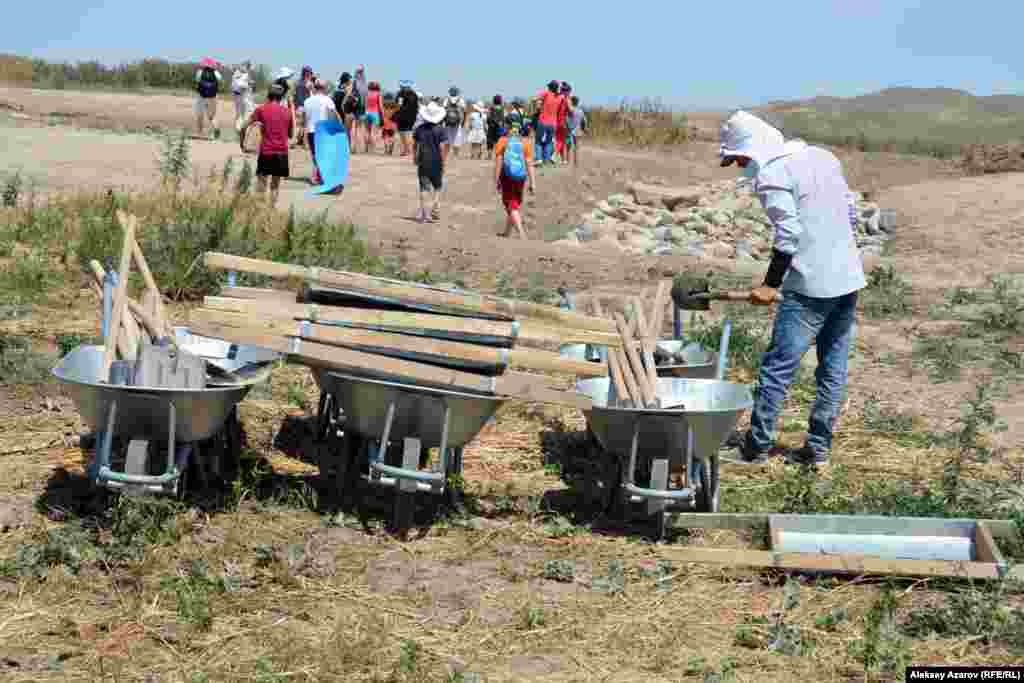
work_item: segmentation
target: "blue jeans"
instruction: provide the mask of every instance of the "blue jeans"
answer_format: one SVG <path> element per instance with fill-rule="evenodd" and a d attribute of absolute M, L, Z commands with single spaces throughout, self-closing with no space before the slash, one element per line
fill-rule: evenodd
<path fill-rule="evenodd" d="M 857 292 L 834 298 L 812 298 L 793 292 L 786 292 L 776 314 L 771 343 L 762 360 L 759 390 L 751 416 L 750 438 L 752 446 L 759 451 L 768 451 L 774 444 L 776 422 L 788 389 L 800 368 L 801 360 L 812 342 L 816 343 L 818 362 L 816 373 L 816 398 L 810 413 L 806 446 L 818 454 L 828 454 L 831 448 L 834 424 L 846 394 L 848 361 L 852 343 L 857 297 Z"/>
<path fill-rule="evenodd" d="M 537 124 L 536 142 L 538 150 L 539 160 L 545 162 L 551 161 L 554 155 L 554 149 L 555 127 L 547 124 L 539 123 Z"/>

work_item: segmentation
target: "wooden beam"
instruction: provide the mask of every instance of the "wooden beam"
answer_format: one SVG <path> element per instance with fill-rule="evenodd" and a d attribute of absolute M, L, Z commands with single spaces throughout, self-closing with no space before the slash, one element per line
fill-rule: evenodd
<path fill-rule="evenodd" d="M 298 295 L 295 291 L 278 289 L 245 287 L 229 287 L 222 287 L 221 293 L 222 297 L 248 300 L 281 302 L 284 303 L 295 303 L 299 301 Z"/>
<path fill-rule="evenodd" d="M 255 273 L 279 279 L 301 278 L 331 286 L 342 287 L 417 303 L 460 307 L 472 311 L 528 317 L 544 320 L 554 325 L 576 329 L 615 332 L 614 326 L 610 321 L 546 305 L 500 298 L 486 295 L 452 291 L 429 286 L 375 277 L 363 274 L 299 266 L 212 252 L 207 252 L 204 257 L 207 267 L 211 269 Z"/>
<path fill-rule="evenodd" d="M 499 377 L 490 377 L 399 359 L 332 346 L 315 342 L 290 338 L 256 329 L 235 327 L 205 320 L 202 315 L 190 322 L 190 329 L 197 334 L 242 344 L 247 344 L 280 352 L 294 362 L 316 368 L 332 368 L 387 380 L 404 381 L 457 391 L 464 390 L 494 394 L 520 400 L 556 404 L 579 409 L 589 409 L 590 402 L 588 398 L 577 392 L 560 389 L 547 377 L 509 371 Z"/>
<path fill-rule="evenodd" d="M 816 571 L 860 575 L 879 575 L 913 577 L 940 577 L 994 580 L 1002 578 L 998 564 L 987 562 L 949 561 L 939 560 L 894 560 L 851 554 L 826 555 L 811 553 L 781 553 L 769 551 L 701 548 L 667 548 L 658 550 L 660 557 L 679 563 L 707 563 L 760 568 L 772 568 L 791 571 Z M 1024 575 L 1023 571 L 1014 573 Z"/>
<path fill-rule="evenodd" d="M 420 313 L 330 306 L 271 300 L 246 300 L 221 297 L 205 297 L 204 304 L 205 309 L 270 318 L 289 320 L 306 320 L 326 324 L 342 324 L 370 330 L 422 336 L 441 336 L 453 340 L 477 337 L 503 340 L 502 345 L 511 346 L 516 338 L 516 323 Z"/>
<path fill-rule="evenodd" d="M 269 334 L 302 338 L 310 341 L 344 347 L 359 351 L 449 367 L 496 373 L 503 372 L 508 362 L 508 350 L 488 346 L 357 329 L 275 318 L 261 318 L 249 315 L 199 309 L 192 313 L 191 320 L 262 331 Z"/>
<path fill-rule="evenodd" d="M 477 392 L 494 393 L 495 387 L 494 378 L 445 368 L 332 346 L 314 342 L 294 339 L 259 329 L 234 327 L 206 320 L 202 316 L 190 321 L 190 328 L 194 333 L 236 343 L 252 345 L 286 354 L 293 362 L 317 368 L 336 368 L 343 371 L 347 370 L 384 379 L 411 381 L 420 384 L 456 390 L 463 389 Z"/>

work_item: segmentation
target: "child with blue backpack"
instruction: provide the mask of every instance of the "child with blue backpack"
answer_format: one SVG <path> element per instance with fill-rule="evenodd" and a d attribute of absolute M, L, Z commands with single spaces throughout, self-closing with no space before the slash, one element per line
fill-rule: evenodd
<path fill-rule="evenodd" d="M 512 123 L 509 127 L 507 134 L 498 141 L 495 147 L 495 177 L 496 187 L 501 196 L 507 215 L 505 231 L 498 236 L 506 237 L 510 236 L 511 229 L 515 227 L 520 237 L 526 240 L 521 211 L 527 180 L 531 194 L 535 192 L 535 177 L 533 165 L 533 146 L 531 140 L 522 138 L 519 125 Z"/>

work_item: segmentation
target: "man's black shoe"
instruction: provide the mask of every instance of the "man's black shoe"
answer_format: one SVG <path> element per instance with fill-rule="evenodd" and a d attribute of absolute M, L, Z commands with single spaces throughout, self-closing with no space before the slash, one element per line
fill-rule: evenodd
<path fill-rule="evenodd" d="M 815 467 L 828 464 L 829 460 L 829 454 L 817 452 L 806 445 L 802 447 L 791 451 L 786 456 L 786 463 L 788 464 Z"/>

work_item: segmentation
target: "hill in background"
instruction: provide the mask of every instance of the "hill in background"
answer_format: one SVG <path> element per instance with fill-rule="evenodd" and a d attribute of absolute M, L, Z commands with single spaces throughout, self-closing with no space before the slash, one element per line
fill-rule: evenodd
<path fill-rule="evenodd" d="M 1024 141 L 1024 95 L 977 96 L 959 89 L 894 87 L 874 93 L 848 98 L 821 96 L 801 101 L 773 102 L 755 109 L 783 130 L 787 138 L 798 137 L 817 142 L 857 147 L 865 151 L 900 151 L 949 158 L 960 155 L 964 147 L 975 144 L 1000 145 Z"/>

